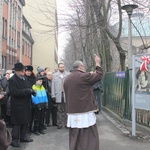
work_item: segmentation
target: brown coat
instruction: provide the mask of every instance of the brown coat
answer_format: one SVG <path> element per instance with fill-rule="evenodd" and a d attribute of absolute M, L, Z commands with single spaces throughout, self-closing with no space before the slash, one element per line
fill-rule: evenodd
<path fill-rule="evenodd" d="M 102 68 L 100 67 L 96 67 L 96 73 L 83 72 L 79 70 L 75 70 L 69 75 L 67 77 L 64 82 L 64 88 L 66 99 L 66 112 L 69 113 L 81 113 L 96 110 L 96 106 L 95 104 L 93 92 L 92 87 L 93 84 L 102 79 Z"/>
<path fill-rule="evenodd" d="M 0 120 L 0 150 L 7 150 L 7 149 L 11 142 L 11 135 L 9 131 L 6 127 L 6 123 L 5 125 L 4 121 Z"/>

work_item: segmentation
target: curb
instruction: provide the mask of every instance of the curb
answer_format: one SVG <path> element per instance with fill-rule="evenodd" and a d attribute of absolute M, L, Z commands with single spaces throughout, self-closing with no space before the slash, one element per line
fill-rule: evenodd
<path fill-rule="evenodd" d="M 123 134 L 133 138 L 141 139 L 150 141 L 150 128 L 147 127 L 139 124 L 137 122 L 136 125 L 136 135 L 134 138 L 131 134 L 132 130 L 132 122 L 126 119 L 122 118 L 107 108 L 103 108 L 104 111 L 100 112 L 110 121 L 119 129 L 120 129 Z"/>

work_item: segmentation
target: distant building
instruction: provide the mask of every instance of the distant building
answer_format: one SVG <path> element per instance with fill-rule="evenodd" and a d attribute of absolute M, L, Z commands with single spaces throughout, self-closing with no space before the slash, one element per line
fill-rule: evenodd
<path fill-rule="evenodd" d="M 147 46 L 149 45 L 150 47 L 150 19 L 149 17 L 145 17 L 142 13 L 133 13 L 131 19 L 133 24 L 132 25 L 132 29 L 131 27 L 132 33 L 132 54 L 139 54 L 144 53 L 142 54 L 150 53 L 150 49 L 144 49 L 144 45 Z M 126 56 L 129 56 L 127 55 L 128 49 L 128 15 L 127 18 L 123 18 L 122 23 L 122 31 L 120 41 L 121 45 L 126 52 Z M 117 50 L 115 51 L 113 50 L 117 48 L 112 44 L 111 47 L 111 53 L 113 60 L 112 65 L 113 71 L 119 70 L 120 65 L 119 60 L 119 53 L 118 55 Z M 117 26 L 120 24 L 116 23 L 113 27 L 114 34 L 118 35 L 115 33 L 117 32 L 119 27 Z M 127 57 L 126 58 L 126 67 L 128 63 Z"/>
<path fill-rule="evenodd" d="M 58 49 L 57 36 L 58 32 L 57 21 L 56 0 L 49 0 L 51 1 L 43 0 L 26 0 L 26 5 L 23 10 L 25 16 L 30 23 L 32 27 L 31 33 L 34 40 L 33 50 L 32 57 L 33 59 L 32 64 L 34 68 L 35 72 L 37 70 L 35 69 L 39 66 L 43 68 L 48 67 L 50 67 L 51 71 L 53 71 L 57 68 L 58 58 Z"/>
<path fill-rule="evenodd" d="M 132 40 L 133 50 L 133 54 L 145 52 L 143 53 L 149 53 L 149 50 L 144 49 L 144 51 L 143 52 L 144 45 L 142 44 L 149 45 L 150 45 L 150 19 L 149 17 L 145 17 L 144 14 L 140 13 L 133 13 L 131 19 L 133 24 L 132 25 Z M 127 49 L 128 43 L 128 18 L 125 18 L 122 23 L 122 27 L 121 42 L 122 43 L 124 48 L 127 50 L 128 48 Z M 117 23 L 114 27 L 117 29 L 118 28 L 118 24 Z"/>
<path fill-rule="evenodd" d="M 22 23 L 22 55 L 19 57 L 21 57 L 21 61 L 22 61 L 24 65 L 32 65 L 32 49 L 34 41 L 32 38 L 31 31 L 30 33 L 31 26 L 25 17 L 26 16 L 23 16 Z"/>
<path fill-rule="evenodd" d="M 17 61 L 21 61 L 24 64 L 31 64 L 32 57 L 31 59 L 31 56 L 33 56 L 26 53 L 32 53 L 27 50 L 32 48 L 33 41 L 31 35 L 28 30 L 28 34 L 24 29 L 23 24 L 24 22 L 29 30 L 31 27 L 27 20 L 23 17 L 23 13 L 22 10 L 24 5 L 25 7 L 25 0 L 3 0 L 2 3 L 2 13 L 0 16 L 2 16 L 2 24 L 0 21 L 0 26 L 2 26 L 2 37 L 2 41 L 0 45 L 2 47 L 1 51 L 2 55 L 2 57 L 0 57 L 0 63 L 0 68 L 4 70 L 8 69 L 12 69 L 14 65 Z M 26 43 L 25 44 L 26 48 L 24 49 L 27 51 L 24 55 L 23 50 L 24 46 L 22 45 L 22 41 L 23 39 Z"/>

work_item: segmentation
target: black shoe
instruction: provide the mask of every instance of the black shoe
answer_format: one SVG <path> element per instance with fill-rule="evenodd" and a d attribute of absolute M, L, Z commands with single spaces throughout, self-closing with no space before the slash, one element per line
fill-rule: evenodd
<path fill-rule="evenodd" d="M 50 124 L 46 124 L 46 127 L 50 127 Z"/>
<path fill-rule="evenodd" d="M 63 127 L 61 126 L 56 127 L 59 129 L 60 129 Z"/>
<path fill-rule="evenodd" d="M 39 132 L 41 133 L 39 134 L 45 134 L 47 133 L 43 130 Z"/>
<path fill-rule="evenodd" d="M 66 129 L 69 129 L 69 127 L 65 126 Z"/>
<path fill-rule="evenodd" d="M 20 143 L 18 142 L 11 142 L 11 144 L 10 145 L 14 147 L 21 147 Z"/>
<path fill-rule="evenodd" d="M 99 111 L 96 111 L 95 114 L 99 114 Z"/>
<path fill-rule="evenodd" d="M 35 131 L 34 134 L 39 136 L 41 134 L 37 131 Z"/>
<path fill-rule="evenodd" d="M 52 126 L 57 126 L 57 124 L 53 124 Z"/>
<path fill-rule="evenodd" d="M 48 129 L 47 128 L 44 124 L 44 129 Z"/>
<path fill-rule="evenodd" d="M 20 139 L 20 142 L 33 142 L 33 139 L 29 139 L 31 138 L 27 139 Z"/>

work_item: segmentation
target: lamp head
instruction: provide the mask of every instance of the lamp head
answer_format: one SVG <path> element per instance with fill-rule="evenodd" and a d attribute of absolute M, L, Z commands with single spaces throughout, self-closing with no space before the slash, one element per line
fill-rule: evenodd
<path fill-rule="evenodd" d="M 128 15 L 132 15 L 133 9 L 139 8 L 138 7 L 138 5 L 132 4 L 127 4 L 129 5 L 125 5 L 121 7 L 121 9 L 126 10 L 126 11 Z"/>

